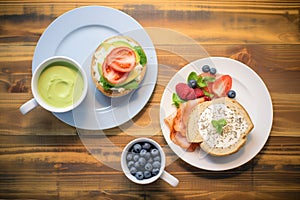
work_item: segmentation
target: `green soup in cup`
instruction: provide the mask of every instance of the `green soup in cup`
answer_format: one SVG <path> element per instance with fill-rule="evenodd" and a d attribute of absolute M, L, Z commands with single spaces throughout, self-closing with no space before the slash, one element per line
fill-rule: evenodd
<path fill-rule="evenodd" d="M 42 99 L 48 104 L 54 107 L 61 108 L 67 107 L 78 101 L 84 89 L 84 81 L 82 76 L 78 69 L 73 65 L 69 63 L 63 62 L 55 62 L 44 69 L 41 73 L 37 84 L 38 92 Z"/>
<path fill-rule="evenodd" d="M 21 106 L 20 110 L 23 115 L 27 113 L 39 105 L 48 110 L 52 112 L 60 113 L 69 111 L 77 107 L 84 100 L 87 93 L 88 85 L 87 77 L 85 72 L 79 63 L 72 59 L 64 56 L 55 56 L 47 59 L 40 64 L 36 69 L 33 74 L 31 84 L 31 88 L 34 98 L 28 101 Z"/>

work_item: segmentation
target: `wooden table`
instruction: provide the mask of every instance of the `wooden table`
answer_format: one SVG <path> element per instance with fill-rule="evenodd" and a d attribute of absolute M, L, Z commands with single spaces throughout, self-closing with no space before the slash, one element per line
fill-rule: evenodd
<path fill-rule="evenodd" d="M 17 0 L 19 1 L 0 1 L 0 156 L 0 199 L 7 199 L 213 199 L 296 199 L 300 192 L 300 91 L 299 87 L 300 73 L 300 3 L 292 0 L 282 3 L 278 0 L 270 1 L 163 1 L 153 0 L 148 2 L 131 0 L 127 1 L 76 1 L 57 1 L 40 0 L 38 4 L 34 1 Z M 149 185 L 137 185 L 129 181 L 122 172 L 107 166 L 106 162 L 114 162 L 115 155 L 107 155 L 104 162 L 100 162 L 85 145 L 86 141 L 81 140 L 76 129 L 63 123 L 50 113 L 41 108 L 37 108 L 24 117 L 19 111 L 19 106 L 32 97 L 30 85 L 31 73 L 31 62 L 38 39 L 50 23 L 60 15 L 72 9 L 87 5 L 99 5 L 112 7 L 120 10 L 135 18 L 143 27 L 157 27 L 170 29 L 191 38 L 204 47 L 210 56 L 230 57 L 246 64 L 259 74 L 269 89 L 272 98 L 274 112 L 273 127 L 266 145 L 254 159 L 235 169 L 217 172 L 202 170 L 189 165 L 174 155 L 169 158 L 175 160 L 165 168 L 180 180 L 178 187 L 173 188 L 161 180 Z M 119 148 L 123 148 L 130 140 L 136 137 L 148 135 L 165 147 L 167 146 L 158 124 L 155 124 L 156 130 L 146 125 L 150 122 L 149 112 L 158 108 L 162 93 L 168 80 L 167 72 L 160 70 L 156 87 L 147 105 L 132 121 L 144 129 L 131 129 L 134 136 L 119 128 L 105 130 L 106 137 Z M 161 50 L 157 47 L 158 64 L 169 66 L 176 71 L 187 64 L 189 60 L 166 51 Z M 197 52 L 189 52 L 184 56 L 190 56 L 191 60 L 197 58 Z M 178 44 L 168 44 L 175 48 Z"/>

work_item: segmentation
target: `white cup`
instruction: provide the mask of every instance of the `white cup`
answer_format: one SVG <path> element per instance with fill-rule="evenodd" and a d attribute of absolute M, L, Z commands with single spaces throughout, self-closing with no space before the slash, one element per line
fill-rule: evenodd
<path fill-rule="evenodd" d="M 74 60 L 68 57 L 62 56 L 54 56 L 45 60 L 41 63 L 39 65 L 34 72 L 32 77 L 31 84 L 31 88 L 34 98 L 33 98 L 25 103 L 20 107 L 20 110 L 22 114 L 26 114 L 33 109 L 39 105 L 49 111 L 59 113 L 66 112 L 71 110 L 77 107 L 84 99 L 87 93 L 88 85 L 87 77 L 85 72 L 82 68 L 80 64 Z M 79 98 L 76 99 L 72 104 L 65 107 L 56 107 L 47 103 L 38 92 L 38 81 L 40 76 L 45 68 L 49 67 L 47 66 L 55 65 L 55 63 L 59 63 L 61 65 L 70 65 L 78 70 L 83 80 L 83 89 L 81 94 Z"/>
<path fill-rule="evenodd" d="M 123 150 L 121 157 L 121 166 L 123 171 L 128 179 L 129 179 L 135 183 L 140 184 L 148 184 L 153 182 L 160 178 L 167 182 L 168 183 L 172 186 L 175 187 L 178 185 L 179 181 L 178 179 L 170 174 L 164 170 L 165 166 L 165 156 L 164 152 L 159 144 L 153 140 L 148 138 L 137 138 L 128 143 L 124 149 Z M 160 154 L 161 158 L 161 164 L 160 169 L 158 174 L 146 179 L 138 180 L 135 176 L 131 174 L 129 169 L 127 165 L 127 158 L 126 158 L 129 151 L 133 146 L 134 144 L 139 143 L 144 143 L 147 142 L 151 144 L 157 148 Z"/>

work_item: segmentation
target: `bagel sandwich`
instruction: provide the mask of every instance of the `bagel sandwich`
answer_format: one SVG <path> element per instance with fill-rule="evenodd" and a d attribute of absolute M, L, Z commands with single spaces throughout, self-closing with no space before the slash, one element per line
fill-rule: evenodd
<path fill-rule="evenodd" d="M 115 36 L 107 39 L 100 44 L 95 51 L 92 58 L 91 69 L 91 73 L 92 79 L 97 89 L 107 96 L 112 97 L 118 97 L 123 96 L 134 90 L 138 88 L 145 75 L 147 66 L 147 58 L 145 53 L 143 49 L 139 43 L 133 39 L 129 37 L 123 36 Z"/>

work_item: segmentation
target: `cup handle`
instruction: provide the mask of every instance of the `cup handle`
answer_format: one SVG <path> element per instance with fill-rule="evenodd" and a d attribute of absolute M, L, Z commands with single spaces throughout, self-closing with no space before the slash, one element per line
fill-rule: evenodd
<path fill-rule="evenodd" d="M 159 177 L 161 178 L 172 186 L 175 187 L 178 185 L 179 181 L 178 179 L 166 171 L 164 170 L 161 176 Z"/>
<path fill-rule="evenodd" d="M 34 98 L 30 100 L 23 104 L 20 108 L 21 113 L 24 115 L 26 114 L 33 109 L 38 106 L 38 103 L 37 102 Z"/>

